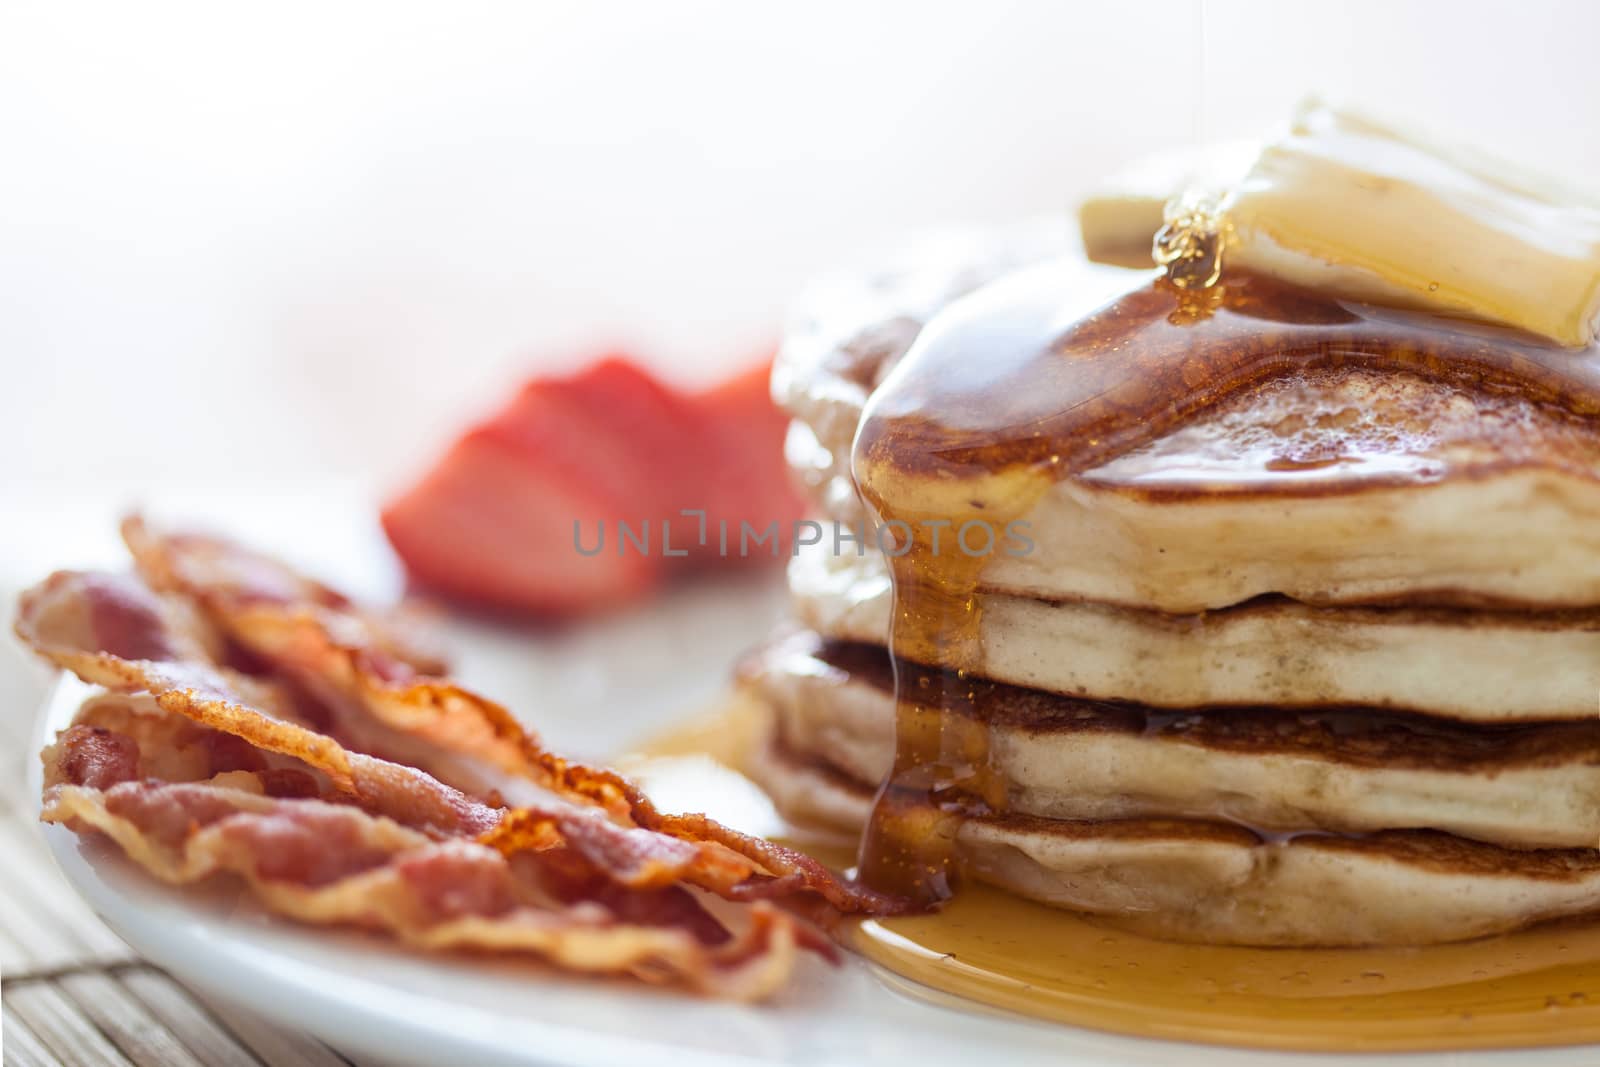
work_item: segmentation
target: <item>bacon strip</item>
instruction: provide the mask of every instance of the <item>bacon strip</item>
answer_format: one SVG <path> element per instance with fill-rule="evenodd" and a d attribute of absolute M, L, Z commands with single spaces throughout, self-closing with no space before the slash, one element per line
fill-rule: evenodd
<path fill-rule="evenodd" d="M 93 619 L 109 589 L 117 612 L 143 599 L 141 616 L 154 622 L 173 617 L 158 598 L 129 578 L 61 571 L 22 595 L 17 633 L 37 651 L 85 680 L 122 693 L 148 692 L 162 709 L 242 739 L 257 748 L 295 758 L 320 771 L 365 809 L 440 836 L 480 836 L 500 828 L 504 811 L 436 780 L 418 768 L 347 750 L 336 741 L 290 719 L 282 689 L 215 665 L 128 660 L 75 642 L 93 638 L 95 627 L 62 629 L 59 620 Z M 733 854 L 616 821 L 604 809 L 575 797 L 549 793 L 529 797 L 492 839 L 503 845 L 524 840 L 515 827 L 547 823 L 584 852 L 607 859 L 617 880 L 636 886 L 662 885 L 694 874 L 710 886 L 737 885 L 757 873 L 753 864 Z M 177 647 L 182 643 L 177 635 L 158 633 L 148 636 L 149 647 Z"/>
<path fill-rule="evenodd" d="M 728 829 L 701 815 L 663 815 L 632 783 L 610 771 L 568 762 L 545 749 L 506 709 L 427 671 L 439 666 L 384 619 L 276 563 L 215 538 L 157 537 L 135 519 L 124 530 L 145 579 L 61 571 L 22 595 L 15 631 L 42 656 L 121 697 L 94 698 L 46 753 L 46 818 L 106 834 L 156 876 L 181 884 L 223 873 L 241 877 L 270 909 L 303 921 L 371 925 L 416 946 L 496 948 L 532 952 L 571 969 L 632 974 L 728 996 L 766 996 L 790 973 L 798 947 L 833 952 L 800 914 L 825 923 L 846 912 L 891 912 L 904 903 L 864 891 L 799 853 Z M 684 887 L 705 889 L 738 903 L 735 936 Z"/>
<path fill-rule="evenodd" d="M 340 592 L 293 569 L 273 557 L 247 549 L 228 539 L 194 532 L 154 534 L 139 515 L 125 517 L 119 529 L 139 572 L 151 588 L 165 592 L 184 592 L 204 605 L 292 605 L 320 608 L 339 613 L 349 627 L 360 631 L 363 643 L 372 649 L 374 656 L 423 674 L 443 674 L 449 667 L 442 653 L 433 646 L 415 613 L 408 605 L 380 612 L 362 608 Z"/>
<path fill-rule="evenodd" d="M 143 619 L 154 628 L 140 639 L 148 649 L 194 648 L 194 644 L 169 627 L 180 613 L 130 578 L 59 571 L 20 597 L 16 633 L 37 652 L 83 679 L 119 693 L 149 693 L 162 709 L 239 738 L 256 748 L 297 758 L 322 772 L 373 811 L 390 814 L 442 834 L 481 833 L 498 821 L 496 812 L 412 768 L 343 749 L 337 742 L 297 722 L 282 687 L 209 663 L 190 660 L 125 659 L 98 645 L 99 618 L 108 603 L 116 613 Z"/>
<path fill-rule="evenodd" d="M 47 792 L 43 819 L 103 833 L 152 875 L 173 884 L 191 884 L 223 873 L 238 876 L 271 911 L 308 923 L 353 925 L 379 930 L 419 948 L 530 952 L 571 970 L 681 982 L 701 992 L 738 999 L 760 999 L 780 989 L 793 968 L 801 937 L 792 919 L 769 908 L 753 910 L 740 936 L 731 936 L 679 889 L 626 896 L 630 921 L 618 922 L 615 910 L 581 898 L 570 904 L 551 894 L 571 881 L 558 849 L 516 863 L 487 846 L 458 838 L 441 841 L 384 817 L 317 799 L 286 799 L 267 795 L 262 779 L 268 772 L 229 772 L 211 781 L 180 783 L 131 780 L 138 741 L 100 728 L 76 724 L 45 752 L 48 778 L 58 783 Z"/>
<path fill-rule="evenodd" d="M 568 761 L 552 753 L 504 707 L 442 679 L 427 677 L 422 666 L 394 661 L 382 627 L 342 598 L 328 598 L 324 587 L 242 547 L 214 538 L 157 534 L 137 518 L 126 520 L 122 530 L 142 574 L 153 585 L 194 599 L 218 630 L 313 693 L 333 712 L 336 730 L 347 743 L 372 742 L 419 755 L 433 774 L 470 793 L 497 792 L 520 803 L 527 794 L 513 787 L 506 774 L 582 804 L 596 805 L 643 828 L 704 845 L 707 861 L 684 874 L 694 883 L 735 901 L 815 894 L 838 912 L 882 914 L 903 908 L 905 904 L 841 879 L 805 854 L 729 828 L 701 814 L 672 815 L 659 812 L 638 788 L 615 772 Z M 228 576 L 276 573 L 273 588 L 284 594 L 268 597 Z M 502 848 L 515 849 L 521 837 L 508 825 L 486 839 Z M 708 862 L 724 850 L 745 863 Z M 423 744 L 404 745 L 396 734 Z M 310 590 L 298 598 L 286 591 Z"/>

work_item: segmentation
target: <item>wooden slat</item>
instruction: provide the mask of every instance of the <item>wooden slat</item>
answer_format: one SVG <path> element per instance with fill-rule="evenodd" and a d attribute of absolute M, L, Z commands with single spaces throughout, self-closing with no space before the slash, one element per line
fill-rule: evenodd
<path fill-rule="evenodd" d="M 347 1060 L 313 1038 L 285 1031 L 219 1002 L 206 1001 L 209 1008 L 250 1051 L 268 1067 L 350 1067 Z"/>
<path fill-rule="evenodd" d="M 49 981 L 40 980 L 8 984 L 6 991 L 7 1006 L 18 1016 L 63 1067 L 128 1067 L 128 1062 L 80 1009 Z"/>
<path fill-rule="evenodd" d="M 0 818 L 0 852 L 8 857 L 7 880 L 20 906 L 28 910 L 28 914 L 52 921 L 56 928 L 65 932 L 75 944 L 81 958 L 109 965 L 133 959 L 133 952 L 121 939 L 111 932 L 64 880 L 35 826 L 20 824 L 12 819 Z"/>
<path fill-rule="evenodd" d="M 81 941 L 19 891 L 9 878 L 0 878 L 0 923 L 9 937 L 21 946 L 27 958 L 25 966 L 28 972 L 48 972 L 72 968 L 95 962 Z"/>
<path fill-rule="evenodd" d="M 31 819 L 36 811 L 36 805 L 32 803 L 32 796 L 26 792 L 26 771 L 20 761 L 8 758 L 5 769 L 6 773 L 0 776 L 0 815 L 6 818 Z M 18 744 L 25 750 L 28 743 L 24 741 Z"/>
<path fill-rule="evenodd" d="M 11 936 L 6 927 L 7 920 L 0 917 L 0 975 L 19 976 L 30 972 L 32 965 L 32 958 L 21 943 Z"/>
<path fill-rule="evenodd" d="M 46 696 L 55 684 L 58 672 L 46 666 L 7 632 L 0 639 L 0 678 L 4 679 L 0 692 L 10 713 L 0 717 L 0 741 L 6 745 L 6 752 L 23 753 L 28 747 Z M 14 590 L 2 590 L 0 594 L 0 603 L 6 604 L 8 611 L 14 604 Z M 36 754 L 28 752 L 30 758 Z"/>
<path fill-rule="evenodd" d="M 54 682 L 54 673 L 43 670 L 34 658 L 9 639 L 9 633 L 0 633 L 0 705 L 7 713 L 0 716 L 0 750 L 5 753 L 5 773 L 0 775 L 0 810 L 14 810 L 30 815 L 36 806 L 27 789 L 27 770 L 36 764 L 38 753 L 32 742 L 38 713 L 43 707 L 43 695 Z M 13 602 L 10 598 L 0 598 L 0 603 L 8 609 Z"/>
<path fill-rule="evenodd" d="M 61 977 L 57 984 L 114 1045 L 137 1067 L 204 1067 L 203 1063 L 186 1049 L 174 1034 L 158 1020 L 114 978 L 104 972 L 86 971 Z"/>
<path fill-rule="evenodd" d="M 29 803 L 31 798 L 25 791 L 26 787 L 23 769 L 13 763 L 7 767 L 7 772 L 0 776 L 0 813 L 7 817 L 26 817 L 32 814 L 33 806 Z"/>
<path fill-rule="evenodd" d="M 121 971 L 118 975 L 119 980 L 149 1011 L 177 1036 L 196 1057 L 208 1067 L 259 1067 L 261 1061 L 249 1052 L 198 1000 L 166 974 L 147 965 Z"/>
<path fill-rule="evenodd" d="M 14 1012 L 6 1007 L 3 1012 L 4 1046 L 4 1064 L 8 1067 L 57 1067 L 58 1061 Z"/>

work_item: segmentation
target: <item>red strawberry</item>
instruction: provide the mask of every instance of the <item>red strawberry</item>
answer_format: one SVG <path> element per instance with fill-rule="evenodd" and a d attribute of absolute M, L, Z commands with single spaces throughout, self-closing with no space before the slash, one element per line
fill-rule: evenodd
<path fill-rule="evenodd" d="M 500 413 L 466 434 L 419 484 L 383 509 L 384 530 L 415 579 L 439 592 L 484 605 L 563 615 L 616 605 L 640 596 L 668 574 L 739 559 L 740 521 L 761 532 L 775 520 L 784 538 L 802 510 L 782 467 L 782 439 L 786 421 L 768 398 L 766 364 L 695 397 L 678 394 L 621 357 L 610 356 L 572 376 L 531 381 Z M 621 522 L 642 537 L 648 522 L 649 548 L 641 553 L 631 542 L 619 552 Z M 688 556 L 664 556 L 663 519 L 671 523 L 671 546 Z M 706 545 L 698 544 L 699 520 L 680 511 L 706 510 Z M 719 521 L 728 522 L 728 555 L 719 550 Z M 757 558 L 772 559 L 769 545 L 753 548 Z"/>
<path fill-rule="evenodd" d="M 572 520 L 579 517 L 592 532 L 595 522 L 612 516 L 613 503 L 555 464 L 536 465 L 525 453 L 485 428 L 465 435 L 417 485 L 388 504 L 381 515 L 385 532 L 413 577 L 424 586 L 473 604 L 551 614 L 564 614 L 632 601 L 654 585 L 659 571 L 654 561 L 634 554 L 620 556 L 611 551 L 585 557 L 574 549 Z"/>
<path fill-rule="evenodd" d="M 700 484 L 702 500 L 697 506 L 706 508 L 712 541 L 717 541 L 720 521 L 727 524 L 730 560 L 739 560 L 739 535 L 742 521 L 759 533 L 775 522 L 778 530 L 777 554 L 782 557 L 788 550 L 795 521 L 806 511 L 781 460 L 788 419 L 770 399 L 770 362 L 765 362 L 693 398 L 692 405 L 699 414 L 705 437 L 706 469 Z M 748 560 L 772 559 L 772 546 L 750 544 Z"/>

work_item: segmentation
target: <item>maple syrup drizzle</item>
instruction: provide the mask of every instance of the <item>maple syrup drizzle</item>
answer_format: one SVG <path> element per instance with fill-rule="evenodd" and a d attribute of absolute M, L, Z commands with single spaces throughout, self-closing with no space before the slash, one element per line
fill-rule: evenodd
<path fill-rule="evenodd" d="M 851 947 L 887 972 L 884 979 L 907 994 L 937 1001 L 946 994 L 1061 1023 L 1142 1036 L 1233 1045 L 1327 1051 L 1421 1050 L 1567 1045 L 1600 1040 L 1600 922 L 1577 921 L 1548 924 L 1506 935 L 1422 948 L 1313 949 L 1218 946 L 1155 940 L 1102 921 L 1030 901 L 975 883 L 934 913 L 868 921 L 844 932 Z M 849 850 L 818 848 L 816 837 L 772 822 L 771 805 L 741 773 L 752 745 L 768 723 L 768 710 L 752 699 L 736 698 L 644 745 L 625 768 L 671 810 L 700 811 L 747 832 L 779 835 L 838 869 L 849 864 Z"/>
<path fill-rule="evenodd" d="M 1149 442 L 1214 404 L 1288 374 L 1349 368 L 1407 373 L 1478 392 L 1512 395 L 1584 422 L 1600 417 L 1600 348 L 1564 349 L 1510 331 L 1327 300 L 1256 276 L 1223 272 L 1214 283 L 1186 289 L 1151 274 L 1119 294 L 1083 271 L 1055 265 L 1021 272 L 959 302 L 935 318 L 868 404 L 856 439 L 852 470 L 861 495 L 894 539 L 890 559 L 895 595 L 890 640 L 898 681 L 894 767 L 879 792 L 859 856 L 860 875 L 871 886 L 936 904 L 952 895 L 959 870 L 955 833 L 966 816 L 1004 809 L 1008 785 L 990 762 L 987 727 L 942 711 L 965 700 L 968 679 L 983 674 L 977 585 L 991 554 L 968 554 L 951 536 L 971 522 L 998 530 L 1027 513 L 1051 485 Z M 905 662 L 951 667 L 938 681 L 911 687 Z"/>

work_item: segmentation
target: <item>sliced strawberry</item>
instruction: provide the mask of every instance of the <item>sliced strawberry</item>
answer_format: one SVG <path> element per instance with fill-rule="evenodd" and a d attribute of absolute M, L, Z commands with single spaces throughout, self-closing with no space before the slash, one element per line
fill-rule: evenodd
<path fill-rule="evenodd" d="M 804 511 L 783 470 L 782 443 L 786 422 L 767 396 L 767 364 L 703 393 L 685 397 L 620 357 L 610 356 L 572 376 L 533 380 L 501 411 L 464 437 L 423 481 L 383 510 L 384 527 L 416 580 L 442 593 L 482 604 L 551 613 L 569 613 L 615 605 L 640 595 L 666 574 L 738 559 L 741 522 L 762 533 L 776 522 L 784 550 L 795 519 Z M 648 550 L 618 546 L 623 522 L 639 536 L 648 528 Z M 600 552 L 586 556 L 574 544 L 574 519 L 585 550 L 604 537 Z M 706 544 L 699 544 L 700 522 L 684 510 L 706 511 Z M 664 555 L 663 522 L 670 522 L 673 557 Z M 771 543 L 754 547 L 752 558 L 772 560 Z M 718 533 L 724 521 L 729 533 L 724 557 Z"/>
<path fill-rule="evenodd" d="M 779 555 L 786 553 L 795 522 L 805 514 L 805 504 L 793 487 L 783 462 L 783 444 L 789 418 L 773 403 L 770 393 L 770 362 L 765 362 L 691 399 L 705 433 L 706 476 L 703 483 L 712 526 L 726 520 L 730 534 L 730 558 L 738 559 L 737 532 L 742 521 L 761 531 L 775 522 L 780 534 Z M 751 560 L 771 559 L 769 548 L 752 549 Z"/>
<path fill-rule="evenodd" d="M 538 468 L 559 474 L 564 479 L 587 487 L 590 493 L 606 503 L 604 517 L 610 520 L 618 509 L 631 510 L 641 482 L 633 467 L 631 446 L 608 423 L 573 403 L 568 379 L 538 379 L 525 386 L 503 410 L 481 425 L 480 430 Z"/>
<path fill-rule="evenodd" d="M 595 430 L 583 443 L 596 448 L 594 465 L 607 464 L 606 482 L 626 489 L 619 499 L 623 507 L 618 517 L 652 521 L 652 527 L 677 516 L 680 508 L 691 507 L 699 475 L 696 469 L 701 433 L 695 414 L 681 395 L 621 357 L 611 356 L 571 377 L 548 383 L 551 392 L 572 415 L 585 418 Z"/>
<path fill-rule="evenodd" d="M 614 547 L 613 503 L 553 467 L 540 467 L 532 457 L 481 429 L 466 435 L 416 487 L 394 500 L 382 512 L 382 522 L 389 539 L 415 579 L 425 587 L 473 604 L 549 614 L 566 614 L 622 604 L 636 599 L 655 584 L 660 573 L 655 561 L 632 552 L 619 555 Z M 594 556 L 581 554 L 574 546 L 573 519 L 580 520 L 584 549 L 593 549 L 598 525 L 604 522 L 606 542 Z"/>

